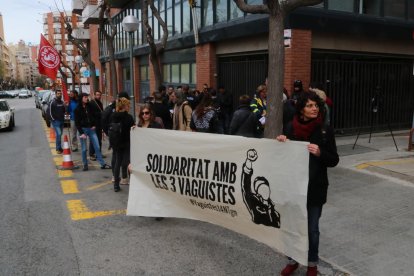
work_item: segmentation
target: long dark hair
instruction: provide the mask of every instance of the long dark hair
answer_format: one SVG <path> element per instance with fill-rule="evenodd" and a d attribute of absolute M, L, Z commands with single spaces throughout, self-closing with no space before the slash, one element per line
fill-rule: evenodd
<path fill-rule="evenodd" d="M 204 93 L 204 94 L 201 101 L 197 107 L 196 107 L 194 112 L 195 112 L 196 117 L 199 118 L 205 114 L 207 110 L 206 109 L 206 108 L 211 106 L 212 104 L 212 95 L 211 97 L 210 93 Z"/>

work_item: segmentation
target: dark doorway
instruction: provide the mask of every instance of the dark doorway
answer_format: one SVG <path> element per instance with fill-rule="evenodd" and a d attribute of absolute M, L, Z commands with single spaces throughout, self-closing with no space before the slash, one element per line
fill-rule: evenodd
<path fill-rule="evenodd" d="M 241 95 L 247 94 L 252 97 L 254 96 L 257 86 L 264 83 L 267 75 L 268 54 L 260 53 L 259 54 L 255 54 L 239 56 L 223 56 L 218 58 L 218 79 L 217 86 L 223 85 L 227 90 L 233 94 L 233 105 L 236 109 L 238 105 L 238 100 Z"/>
<path fill-rule="evenodd" d="M 399 129 L 411 127 L 412 116 L 414 107 L 414 92 L 413 59 L 409 57 L 391 57 L 365 54 L 345 53 L 337 53 L 314 50 L 312 54 L 312 80 L 321 84 L 329 97 L 333 100 L 334 106 L 331 113 L 333 126 L 336 130 L 346 133 L 355 133 L 361 126 L 363 130 L 369 130 L 371 123 L 371 114 L 373 117 L 373 123 L 377 131 L 388 129 L 388 121 L 393 129 Z M 373 115 L 371 110 L 371 101 L 376 92 L 377 85 L 381 88 L 380 92 L 381 102 L 378 112 Z"/>

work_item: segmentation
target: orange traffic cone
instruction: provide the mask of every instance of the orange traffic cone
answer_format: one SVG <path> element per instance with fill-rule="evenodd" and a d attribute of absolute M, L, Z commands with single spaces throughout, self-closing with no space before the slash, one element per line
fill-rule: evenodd
<path fill-rule="evenodd" d="M 64 135 L 63 152 L 63 159 L 62 166 L 58 168 L 62 170 L 70 170 L 80 168 L 77 166 L 75 166 L 72 160 L 71 155 L 71 151 L 69 146 L 68 137 L 67 135 Z"/>
<path fill-rule="evenodd" d="M 49 132 L 49 139 L 55 139 L 56 138 L 54 128 L 52 127 L 50 127 Z"/>

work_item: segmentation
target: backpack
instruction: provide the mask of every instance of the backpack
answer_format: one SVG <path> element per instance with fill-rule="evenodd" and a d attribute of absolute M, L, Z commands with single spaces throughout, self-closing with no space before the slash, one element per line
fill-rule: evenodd
<path fill-rule="evenodd" d="M 109 132 L 110 120 L 112 114 L 115 110 L 115 104 L 110 104 L 105 108 L 101 114 L 101 120 L 102 128 L 105 134 L 109 136 Z"/>
<path fill-rule="evenodd" d="M 109 124 L 108 131 L 109 142 L 112 148 L 117 148 L 119 147 L 121 143 L 122 131 L 122 126 L 121 122 L 116 123 L 114 122 L 113 122 Z"/>

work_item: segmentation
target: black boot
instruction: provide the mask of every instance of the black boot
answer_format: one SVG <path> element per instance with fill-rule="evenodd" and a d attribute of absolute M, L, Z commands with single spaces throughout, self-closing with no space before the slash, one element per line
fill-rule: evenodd
<path fill-rule="evenodd" d="M 114 192 L 119 192 L 121 189 L 119 185 L 120 184 L 115 184 L 114 187 Z"/>

